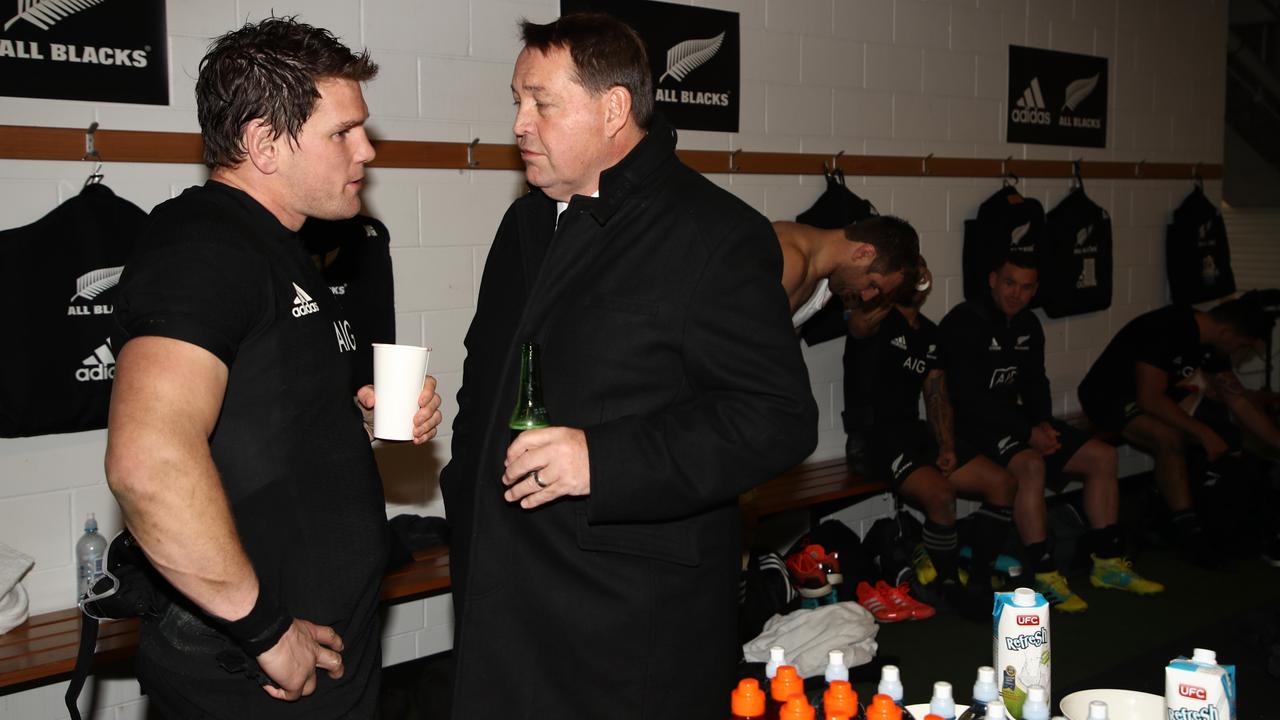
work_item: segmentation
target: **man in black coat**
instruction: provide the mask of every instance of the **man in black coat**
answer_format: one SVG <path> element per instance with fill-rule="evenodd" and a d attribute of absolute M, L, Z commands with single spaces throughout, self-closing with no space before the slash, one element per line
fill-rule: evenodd
<path fill-rule="evenodd" d="M 517 108 L 514 129 L 532 191 L 507 210 L 489 254 L 470 331 L 452 453 L 440 481 L 454 532 L 451 552 L 456 626 L 455 718 L 718 718 L 724 714 L 736 661 L 736 603 L 741 544 L 738 495 L 802 460 L 816 446 L 816 409 L 788 315 L 779 248 L 767 219 L 685 166 L 674 156 L 675 132 L 653 113 L 653 90 L 643 43 L 631 29 L 606 15 L 569 15 L 545 26 L 526 22 L 511 87 Z M 527 340 L 541 344 L 543 395 L 553 426 L 512 437 L 506 423 L 516 399 L 519 345 Z"/>

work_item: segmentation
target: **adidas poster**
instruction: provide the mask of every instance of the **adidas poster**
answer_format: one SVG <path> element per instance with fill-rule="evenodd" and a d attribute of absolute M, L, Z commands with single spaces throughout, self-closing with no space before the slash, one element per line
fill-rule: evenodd
<path fill-rule="evenodd" d="M 0 95 L 8 96 L 168 105 L 169 99 L 167 61 L 167 30 L 164 0 L 0 0 Z"/>
<path fill-rule="evenodd" d="M 1009 49 L 1007 142 L 1105 148 L 1106 136 L 1108 81 L 1108 58 L 1010 45 Z"/>
<path fill-rule="evenodd" d="M 635 29 L 645 43 L 652 71 L 657 109 L 678 129 L 737 132 L 739 127 L 740 63 L 741 48 L 738 13 L 664 2 L 636 2 L 632 0 L 560 0 L 561 15 L 576 11 L 596 11 L 613 15 Z"/>

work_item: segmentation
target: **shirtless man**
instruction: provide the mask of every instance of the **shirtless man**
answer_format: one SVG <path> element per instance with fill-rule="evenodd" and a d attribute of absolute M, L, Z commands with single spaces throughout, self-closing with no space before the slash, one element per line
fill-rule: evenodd
<path fill-rule="evenodd" d="M 891 293 L 902 283 L 906 274 L 915 275 L 915 262 L 919 254 L 919 240 L 916 231 L 904 220 L 891 216 L 874 216 L 835 230 L 821 229 L 792 222 L 773 222 L 783 254 L 783 286 L 787 293 L 793 315 L 793 326 L 798 327 L 834 297 L 839 297 L 847 304 L 866 303 Z"/>

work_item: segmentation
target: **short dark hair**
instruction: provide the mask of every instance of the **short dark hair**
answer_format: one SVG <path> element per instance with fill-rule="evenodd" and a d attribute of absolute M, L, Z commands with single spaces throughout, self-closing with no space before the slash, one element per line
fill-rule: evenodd
<path fill-rule="evenodd" d="M 648 130 L 654 111 L 655 100 L 652 75 L 644 42 L 631 26 L 612 16 L 596 12 L 569 13 L 550 23 L 539 24 L 524 20 L 520 23 L 521 37 L 525 47 L 547 53 L 553 48 L 567 49 L 574 65 L 577 83 L 593 95 L 600 95 L 615 86 L 625 87 L 631 95 L 631 113 L 637 125 L 642 129 Z"/>
<path fill-rule="evenodd" d="M 904 271 L 913 266 L 920 254 L 918 234 L 908 222 L 898 217 L 889 215 L 878 215 L 857 221 L 845 227 L 844 234 L 848 240 L 865 243 L 876 249 L 876 256 L 870 266 L 870 271 L 885 274 Z"/>
<path fill-rule="evenodd" d="M 916 261 L 903 269 L 903 279 L 893 294 L 893 303 L 901 305 L 911 305 L 916 295 L 920 292 L 917 287 L 927 265 L 923 255 L 918 255 Z"/>
<path fill-rule="evenodd" d="M 293 142 L 321 96 L 315 82 L 322 79 L 341 79 L 361 82 L 373 79 L 378 69 L 366 53 L 354 53 L 328 31 L 297 21 L 295 17 L 272 17 L 257 23 L 249 23 L 214 40 L 201 61 L 196 86 L 197 113 L 204 145 L 203 160 L 208 167 L 236 167 L 248 155 L 242 139 L 245 125 L 256 119 L 264 120 L 276 137 L 286 133 Z"/>
<path fill-rule="evenodd" d="M 1243 337 L 1254 340 L 1264 339 L 1270 335 L 1274 321 L 1253 298 L 1243 297 L 1230 300 L 1218 305 L 1209 310 L 1210 316 L 1217 322 L 1227 326 Z"/>
<path fill-rule="evenodd" d="M 1036 270 L 1038 276 L 1039 264 L 1039 258 L 1034 252 L 1021 248 L 1011 248 L 998 258 L 998 262 L 993 266 L 992 271 L 998 274 L 1005 264 L 1011 264 L 1018 268 Z"/>

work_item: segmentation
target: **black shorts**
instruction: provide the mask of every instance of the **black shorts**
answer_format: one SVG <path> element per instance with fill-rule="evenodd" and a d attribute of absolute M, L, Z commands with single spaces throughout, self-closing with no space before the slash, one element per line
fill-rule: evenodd
<path fill-rule="evenodd" d="M 939 449 L 931 427 L 923 419 L 905 423 L 899 423 L 882 428 L 876 427 L 866 431 L 870 461 L 871 477 L 886 478 L 895 491 L 913 472 L 923 467 L 935 467 Z M 975 458 L 976 453 L 965 443 L 956 441 L 957 469 Z"/>
<path fill-rule="evenodd" d="M 1136 399 L 1132 399 L 1097 397 L 1080 391 L 1079 398 L 1082 409 L 1089 420 L 1096 428 L 1109 432 L 1121 432 L 1130 421 L 1143 413 L 1137 404 Z"/>
<path fill-rule="evenodd" d="M 1006 468 L 1013 457 L 1023 450 L 1030 449 L 1027 431 L 1011 432 L 975 428 L 966 435 L 966 439 L 980 452 Z M 1054 476 L 1061 473 L 1068 462 L 1090 438 L 1086 433 L 1056 418 L 1050 418 L 1048 422 L 1059 433 L 1058 440 L 1061 447 L 1055 452 L 1043 458 L 1047 475 Z"/>

